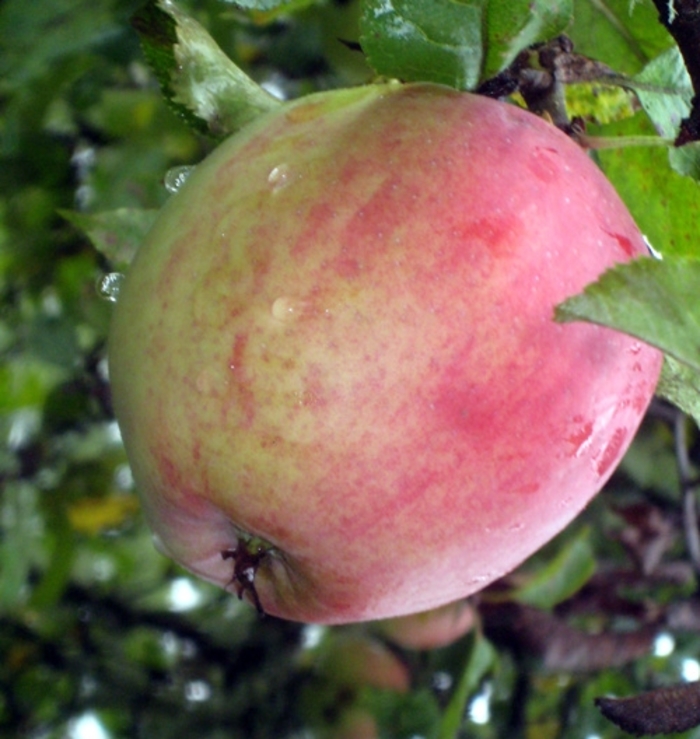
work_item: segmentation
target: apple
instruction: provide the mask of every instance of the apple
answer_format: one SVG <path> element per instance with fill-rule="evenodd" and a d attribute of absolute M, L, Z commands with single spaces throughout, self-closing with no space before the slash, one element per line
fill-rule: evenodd
<path fill-rule="evenodd" d="M 109 349 L 113 403 L 144 509 L 162 550 L 200 577 L 230 588 L 268 614 L 299 621 L 331 624 L 385 618 L 428 610 L 474 593 L 516 566 L 569 523 L 608 480 L 629 444 L 655 390 L 662 354 L 630 337 L 593 324 L 555 324 L 552 309 L 613 265 L 646 253 L 643 237 L 611 185 L 582 149 L 551 124 L 513 105 L 435 85 L 390 83 L 309 95 L 266 114 L 215 148 L 167 203 L 128 271 L 113 316 Z"/>
<path fill-rule="evenodd" d="M 320 682 L 348 688 L 359 689 L 364 686 L 401 693 L 409 692 L 411 678 L 407 666 L 386 646 L 380 641 L 367 634 L 334 633 L 314 651 L 312 669 Z"/>
<path fill-rule="evenodd" d="M 412 650 L 432 650 L 450 645 L 472 630 L 478 618 L 472 605 L 467 600 L 458 600 L 428 611 L 381 620 L 373 623 L 373 631 L 390 642 L 402 648 Z"/>

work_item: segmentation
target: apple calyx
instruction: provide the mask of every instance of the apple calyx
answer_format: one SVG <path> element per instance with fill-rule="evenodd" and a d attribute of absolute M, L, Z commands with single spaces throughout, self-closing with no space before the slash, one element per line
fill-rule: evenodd
<path fill-rule="evenodd" d="M 273 549 L 272 545 L 258 537 L 252 537 L 238 533 L 236 547 L 232 549 L 221 550 L 221 556 L 223 560 L 233 559 L 233 574 L 228 585 L 234 585 L 239 600 L 243 600 L 244 594 L 248 594 L 259 615 L 264 616 L 265 612 L 260 601 L 255 584 L 255 578 L 260 564 Z"/>

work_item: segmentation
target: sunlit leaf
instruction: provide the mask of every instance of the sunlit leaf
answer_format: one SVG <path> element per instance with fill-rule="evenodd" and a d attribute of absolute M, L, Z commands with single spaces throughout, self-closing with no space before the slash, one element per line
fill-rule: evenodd
<path fill-rule="evenodd" d="M 259 86 L 226 56 L 209 34 L 198 22 L 181 11 L 170 0 L 151 0 L 133 17 L 133 24 L 141 36 L 144 52 L 156 75 L 167 98 L 176 111 L 197 129 L 220 137 L 232 133 L 264 113 L 277 107 L 280 103 Z"/>
<path fill-rule="evenodd" d="M 115 494 L 99 498 L 85 497 L 72 504 L 68 510 L 68 519 L 72 527 L 76 531 L 90 535 L 95 535 L 106 529 L 115 528 L 119 526 L 139 509 L 139 503 L 134 495 Z"/>
<path fill-rule="evenodd" d="M 14 411 L 26 407 L 37 407 L 42 405 L 51 390 L 66 376 L 64 370 L 57 365 L 44 362 L 34 358 L 24 356 L 17 357 L 0 364 L 0 412 Z"/>
<path fill-rule="evenodd" d="M 697 225 L 700 221 L 700 191 L 696 182 L 673 171 L 669 165 L 668 153 L 665 147 L 652 147 L 636 146 L 622 149 L 601 151 L 597 152 L 597 157 L 605 173 L 627 205 L 637 224 L 655 248 L 666 256 L 674 255 L 700 258 L 700 241 L 697 237 Z M 651 125 L 639 114 L 635 118 L 605 127 L 604 131 L 606 136 L 649 134 L 655 133 Z"/>
<path fill-rule="evenodd" d="M 602 124 L 626 119 L 634 115 L 636 104 L 633 93 L 620 87 L 615 87 L 598 83 L 584 83 L 567 85 L 565 91 L 567 112 L 570 118 L 580 117 Z"/>

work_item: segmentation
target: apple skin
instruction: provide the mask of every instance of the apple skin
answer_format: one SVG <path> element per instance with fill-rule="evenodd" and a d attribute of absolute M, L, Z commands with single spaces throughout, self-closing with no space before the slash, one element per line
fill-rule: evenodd
<path fill-rule="evenodd" d="M 556 325 L 552 308 L 615 264 L 646 253 L 643 238 L 614 190 L 583 150 L 552 125 L 514 106 L 435 85 L 390 83 L 308 96 L 263 117 L 219 146 L 166 204 L 126 276 L 114 313 L 109 348 L 114 407 L 147 518 L 163 551 L 199 576 L 225 587 L 232 584 L 233 564 L 221 552 L 260 545 L 269 553 L 243 576 L 255 579 L 242 591 L 269 614 L 293 620 L 331 624 L 385 618 L 428 610 L 476 592 L 512 569 L 566 526 L 608 480 L 631 440 L 653 394 L 662 354 L 626 335 L 586 323 Z"/>

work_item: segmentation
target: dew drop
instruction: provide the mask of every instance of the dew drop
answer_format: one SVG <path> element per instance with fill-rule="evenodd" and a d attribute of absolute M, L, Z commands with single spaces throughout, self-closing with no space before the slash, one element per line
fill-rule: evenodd
<path fill-rule="evenodd" d="M 280 191 L 290 184 L 291 180 L 291 176 L 289 168 L 286 164 L 282 164 L 273 168 L 268 175 L 267 181 L 273 193 Z"/>
<path fill-rule="evenodd" d="M 113 272 L 105 275 L 98 281 L 97 288 L 98 295 L 105 300 L 111 302 L 117 302 L 122 283 L 124 279 L 123 273 Z"/>
<path fill-rule="evenodd" d="M 174 167 L 167 171 L 164 180 L 164 185 L 167 191 L 173 194 L 178 192 L 187 180 L 194 169 L 194 166 L 177 166 L 179 167 Z"/>

